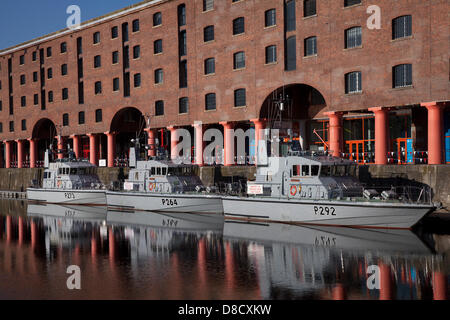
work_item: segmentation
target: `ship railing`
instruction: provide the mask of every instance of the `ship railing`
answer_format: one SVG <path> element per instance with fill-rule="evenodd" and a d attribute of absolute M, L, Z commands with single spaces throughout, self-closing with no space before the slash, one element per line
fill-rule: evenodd
<path fill-rule="evenodd" d="M 433 204 L 432 200 L 433 196 L 431 187 L 427 186 L 418 186 L 405 185 L 401 186 L 372 186 L 365 189 L 375 190 L 377 195 L 373 197 L 376 199 L 389 200 L 394 200 L 399 201 L 404 203 L 415 204 Z"/>

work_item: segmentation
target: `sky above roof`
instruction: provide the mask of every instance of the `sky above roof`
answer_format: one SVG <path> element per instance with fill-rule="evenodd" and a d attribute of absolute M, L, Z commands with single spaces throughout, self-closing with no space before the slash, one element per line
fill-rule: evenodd
<path fill-rule="evenodd" d="M 0 9 L 0 50 L 14 46 L 29 40 L 43 36 L 67 27 L 66 22 L 70 15 L 66 13 L 67 9 L 70 5 L 78 5 L 81 10 L 81 22 L 89 20 L 126 7 L 143 1 L 141 0 L 38 0 L 1 0 Z"/>

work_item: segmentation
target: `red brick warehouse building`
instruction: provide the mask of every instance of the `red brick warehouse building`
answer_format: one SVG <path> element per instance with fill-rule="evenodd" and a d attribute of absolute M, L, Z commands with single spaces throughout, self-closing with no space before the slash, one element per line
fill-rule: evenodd
<path fill-rule="evenodd" d="M 225 131 L 225 155 L 230 145 L 229 128 L 262 128 L 290 123 L 294 134 L 305 149 L 327 149 L 361 163 L 423 163 L 438 164 L 450 162 L 449 80 L 449 4 L 447 0 L 380 0 L 375 3 L 380 9 L 381 29 L 369 29 L 367 22 L 374 12 L 367 9 L 374 3 L 366 0 L 159 0 L 142 3 L 84 23 L 78 30 L 64 30 L 0 51 L 0 135 L 4 167 L 35 167 L 41 164 L 45 148 L 52 146 L 62 149 L 70 143 L 78 157 L 89 157 L 93 163 L 106 158 L 109 166 L 117 165 L 117 159 L 125 157 L 131 138 L 142 137 L 152 143 L 159 137 L 161 147 L 170 148 L 173 129 L 183 128 L 200 133 L 211 127 Z M 282 112 L 275 108 L 282 100 L 289 106 Z M 233 159 L 225 159 L 225 165 L 233 165 Z M 283 122 L 272 121 L 279 115 Z"/>

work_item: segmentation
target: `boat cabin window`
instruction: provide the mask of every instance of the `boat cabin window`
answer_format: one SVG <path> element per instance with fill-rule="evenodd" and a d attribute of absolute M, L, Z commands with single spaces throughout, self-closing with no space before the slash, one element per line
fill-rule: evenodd
<path fill-rule="evenodd" d="M 151 167 L 150 172 L 151 175 L 155 175 L 156 171 L 156 168 L 155 167 Z"/>
<path fill-rule="evenodd" d="M 319 170 L 320 166 L 318 165 L 311 165 L 311 175 L 314 176 L 318 176 L 319 174 Z"/>
<path fill-rule="evenodd" d="M 305 176 L 309 176 L 310 174 L 310 166 L 308 165 L 302 165 L 302 172 L 301 172 L 302 174 L 300 175 Z"/>
<path fill-rule="evenodd" d="M 135 172 L 135 180 L 139 180 L 139 172 Z"/>
<path fill-rule="evenodd" d="M 157 175 L 161 175 L 161 167 L 158 167 L 157 170 Z"/>
<path fill-rule="evenodd" d="M 300 176 L 300 167 L 302 166 L 298 165 L 294 165 L 292 169 L 292 176 L 295 177 Z"/>
<path fill-rule="evenodd" d="M 341 165 L 334 165 L 330 166 L 326 165 L 328 166 L 322 166 L 321 172 L 321 176 L 330 176 L 341 177 L 345 176 L 352 175 L 354 174 L 356 170 L 355 166 Z M 355 167 L 355 168 L 351 168 L 351 167 Z"/>
<path fill-rule="evenodd" d="M 182 176 L 188 176 L 192 175 L 193 172 L 191 167 L 172 167 L 168 169 L 168 173 L 169 175 Z"/>
<path fill-rule="evenodd" d="M 162 168 L 162 175 L 165 176 L 167 175 L 167 168 Z"/>

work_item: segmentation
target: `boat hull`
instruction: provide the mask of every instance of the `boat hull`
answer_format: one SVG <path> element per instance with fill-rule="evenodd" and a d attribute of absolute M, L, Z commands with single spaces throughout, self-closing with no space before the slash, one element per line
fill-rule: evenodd
<path fill-rule="evenodd" d="M 102 206 L 106 206 L 106 196 L 104 190 L 67 190 L 45 189 L 41 189 L 27 188 L 27 198 L 29 201 L 33 201 L 54 204 L 81 205 Z"/>
<path fill-rule="evenodd" d="M 226 219 L 243 220 L 250 220 L 272 222 L 294 223 L 333 226 L 363 227 L 366 228 L 393 228 L 408 229 L 412 227 L 435 208 L 430 205 L 423 205 L 384 203 L 380 202 L 375 203 L 367 202 L 321 201 L 298 201 L 278 199 L 223 197 L 224 214 Z"/>
<path fill-rule="evenodd" d="M 196 213 L 201 213 L 222 214 L 223 212 L 222 200 L 219 196 L 199 195 L 177 194 L 161 194 L 139 193 L 117 192 L 108 191 L 106 194 L 108 208 L 113 209 L 138 210 L 146 211 L 165 212 Z"/>

